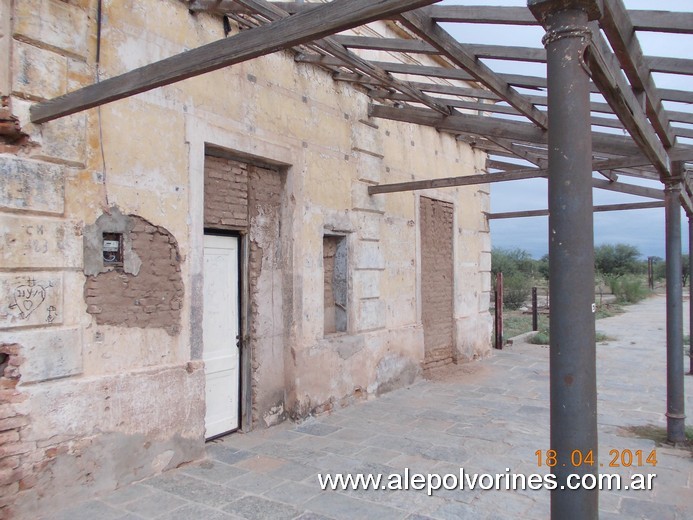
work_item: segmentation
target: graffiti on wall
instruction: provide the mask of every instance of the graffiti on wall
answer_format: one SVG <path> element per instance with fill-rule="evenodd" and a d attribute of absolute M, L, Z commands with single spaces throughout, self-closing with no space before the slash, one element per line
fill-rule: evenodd
<path fill-rule="evenodd" d="M 33 273 L 25 275 L 0 275 L 0 326 L 27 326 L 48 325 L 61 322 L 62 292 L 62 279 L 60 275 L 52 274 Z"/>

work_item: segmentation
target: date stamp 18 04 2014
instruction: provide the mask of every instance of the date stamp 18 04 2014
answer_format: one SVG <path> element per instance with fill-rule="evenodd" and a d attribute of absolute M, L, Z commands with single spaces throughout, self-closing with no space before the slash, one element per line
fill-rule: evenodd
<path fill-rule="evenodd" d="M 618 467 L 643 467 L 648 466 L 655 467 L 657 464 L 657 457 L 655 448 L 650 451 L 623 449 L 611 449 L 608 453 L 608 460 L 600 463 L 595 458 L 593 450 L 582 451 L 578 449 L 572 450 L 566 461 L 562 461 L 557 450 L 548 449 L 550 450 L 536 450 L 535 454 L 538 467 L 546 466 L 552 468 L 557 466 L 578 468 L 585 466 L 592 466 L 617 468 Z"/>

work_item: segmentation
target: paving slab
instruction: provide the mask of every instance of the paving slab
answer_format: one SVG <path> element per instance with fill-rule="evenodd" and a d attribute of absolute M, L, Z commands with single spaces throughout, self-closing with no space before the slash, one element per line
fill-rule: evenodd
<path fill-rule="evenodd" d="M 286 423 L 267 430 L 233 434 L 207 444 L 207 459 L 56 512 L 45 519 L 134 520 L 145 518 L 224 520 L 278 518 L 307 520 L 398 519 L 416 520 L 550 518 L 550 491 L 521 490 L 441 489 L 428 494 L 425 490 L 321 490 L 318 474 L 358 472 L 382 477 L 381 484 L 413 472 L 458 476 L 462 467 L 466 473 L 545 475 L 549 468 L 537 466 L 536 450 L 549 450 L 549 385 L 548 348 L 517 341 L 510 347 L 474 363 L 450 367 L 427 380 L 419 380 L 405 388 L 296 424 Z M 628 308 L 624 314 L 598 321 L 597 328 L 611 339 L 597 344 L 599 447 L 598 462 L 607 466 L 599 471 L 620 474 L 627 478 L 634 473 L 657 473 L 653 490 L 608 491 L 600 493 L 600 518 L 677 519 L 693 518 L 693 459 L 686 449 L 655 445 L 654 441 L 637 437 L 630 428 L 636 426 L 666 427 L 666 370 L 665 297 L 655 296 Z M 656 448 L 657 466 L 608 467 L 611 450 L 649 453 Z M 693 377 L 686 377 L 686 406 L 693 411 Z M 688 301 L 684 304 L 684 316 L 688 315 Z"/>

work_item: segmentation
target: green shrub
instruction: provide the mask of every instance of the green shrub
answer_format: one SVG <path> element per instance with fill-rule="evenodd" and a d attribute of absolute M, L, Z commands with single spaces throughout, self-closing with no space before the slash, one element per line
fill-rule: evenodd
<path fill-rule="evenodd" d="M 550 342 L 549 330 L 540 330 L 529 339 L 529 343 L 533 344 L 542 345 L 548 345 Z"/>
<path fill-rule="evenodd" d="M 648 295 L 648 291 L 645 286 L 645 282 L 642 277 L 631 275 L 616 276 L 608 277 L 607 280 L 612 293 L 617 299 L 618 303 L 636 303 L 642 300 Z"/>
<path fill-rule="evenodd" d="M 522 273 L 514 273 L 503 278 L 503 304 L 507 309 L 514 310 L 520 308 L 530 296 L 533 280 Z"/>
<path fill-rule="evenodd" d="M 546 345 L 550 344 L 550 327 L 545 327 L 540 330 L 535 334 L 529 338 L 528 342 L 532 344 L 541 345 Z M 610 341 L 614 339 L 599 331 L 596 331 L 595 336 L 595 341 L 598 342 Z"/>

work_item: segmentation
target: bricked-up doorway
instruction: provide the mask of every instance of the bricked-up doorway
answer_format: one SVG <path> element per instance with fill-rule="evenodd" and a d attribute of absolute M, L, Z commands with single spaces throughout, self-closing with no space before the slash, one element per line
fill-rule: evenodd
<path fill-rule="evenodd" d="M 281 238 L 281 217 L 285 172 L 283 167 L 263 162 L 262 158 L 236 155 L 233 151 L 212 147 L 205 147 L 204 176 L 204 229 L 206 234 L 234 235 L 238 237 L 240 252 L 240 377 L 241 429 L 248 432 L 256 425 L 266 426 L 285 418 L 284 330 L 284 243 Z M 201 353 L 204 357 L 207 339 L 203 339 Z"/>
<path fill-rule="evenodd" d="M 451 203 L 420 196 L 421 276 L 422 320 L 424 332 L 424 368 L 431 368 L 455 361 L 453 307 L 454 284 L 453 273 L 453 230 L 454 208 Z"/>

